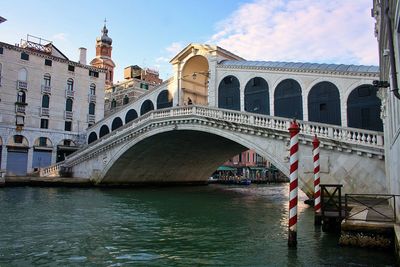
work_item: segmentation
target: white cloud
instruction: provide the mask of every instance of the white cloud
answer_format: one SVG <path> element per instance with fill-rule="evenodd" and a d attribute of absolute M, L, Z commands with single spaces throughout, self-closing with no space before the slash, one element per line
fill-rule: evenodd
<path fill-rule="evenodd" d="M 55 40 L 62 41 L 66 41 L 67 39 L 68 34 L 64 33 L 58 33 L 54 35 L 53 34 L 52 39 Z"/>
<path fill-rule="evenodd" d="M 216 44 L 249 60 L 298 61 L 358 64 L 378 64 L 378 57 L 377 42 L 374 36 L 374 20 L 370 17 L 371 2 L 363 0 L 333 0 L 327 1 L 317 0 L 256 0 L 251 3 L 244 4 L 229 17 L 217 24 L 217 30 L 209 42 Z"/>

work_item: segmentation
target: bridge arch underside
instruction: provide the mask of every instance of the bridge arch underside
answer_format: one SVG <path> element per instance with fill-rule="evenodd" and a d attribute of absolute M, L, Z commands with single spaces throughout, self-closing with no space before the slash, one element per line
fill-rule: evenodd
<path fill-rule="evenodd" d="M 101 182 L 104 184 L 183 184 L 206 183 L 208 178 L 218 167 L 235 155 L 249 148 L 221 136 L 201 131 L 181 130 L 176 131 L 169 131 L 156 134 L 142 140 L 135 144 L 120 155 L 106 172 Z"/>

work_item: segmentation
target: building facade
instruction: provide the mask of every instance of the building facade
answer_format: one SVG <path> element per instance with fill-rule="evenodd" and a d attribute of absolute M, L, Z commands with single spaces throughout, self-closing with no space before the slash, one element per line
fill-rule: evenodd
<path fill-rule="evenodd" d="M 390 194 L 400 194 L 400 168 L 399 164 L 400 158 L 400 102 L 399 83 L 400 77 L 399 73 L 400 67 L 400 2 L 392 0 L 374 0 L 373 4 L 372 14 L 376 20 L 375 34 L 378 40 L 379 48 L 380 70 L 380 80 L 375 83 L 377 87 L 380 87 L 379 92 L 382 103 L 382 112 L 381 116 L 383 121 L 384 128 L 385 148 L 385 159 L 387 182 L 388 189 Z M 398 214 L 400 210 L 400 206 L 397 201 L 396 209 Z"/>
<path fill-rule="evenodd" d="M 50 42 L 28 35 L 27 40 L 22 40 L 18 46 L 0 42 L 0 128 L 1 170 L 10 175 L 27 175 L 35 170 L 63 160 L 65 156 L 76 150 L 84 141 L 84 130 L 104 117 L 104 99 L 105 71 L 101 69 L 70 60 Z M 81 52 L 80 62 L 85 61 Z"/>
<path fill-rule="evenodd" d="M 105 93 L 105 100 L 104 105 L 105 116 L 107 116 L 111 113 L 132 102 L 136 101 L 141 96 L 149 91 L 153 90 L 154 88 L 162 83 L 162 79 L 160 79 L 158 71 L 149 69 L 147 68 L 143 69 L 136 65 L 132 66 L 124 68 L 124 81 L 116 83 L 112 85 L 106 86 Z"/>

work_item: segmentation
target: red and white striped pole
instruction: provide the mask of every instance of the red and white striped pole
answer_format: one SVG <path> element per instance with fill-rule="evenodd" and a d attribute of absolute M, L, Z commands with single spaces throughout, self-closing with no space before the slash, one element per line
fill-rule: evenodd
<path fill-rule="evenodd" d="M 288 244 L 289 247 L 297 247 L 297 214 L 298 192 L 298 146 L 299 148 L 298 141 L 298 137 L 300 129 L 298 125 L 294 119 L 289 128 L 290 136 L 290 181 L 289 188 L 290 186 L 289 199 L 289 221 Z"/>
<path fill-rule="evenodd" d="M 313 146 L 313 152 L 314 172 L 314 201 L 315 221 L 315 225 L 320 225 L 321 223 L 321 218 L 320 214 L 321 210 L 321 201 L 320 180 L 320 173 L 319 152 L 319 148 L 320 142 L 317 137 L 316 134 L 312 142 Z"/>

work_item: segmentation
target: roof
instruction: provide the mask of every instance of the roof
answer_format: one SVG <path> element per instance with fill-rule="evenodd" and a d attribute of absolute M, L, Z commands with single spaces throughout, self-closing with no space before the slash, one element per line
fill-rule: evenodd
<path fill-rule="evenodd" d="M 217 171 L 236 171 L 236 168 L 231 167 L 227 166 L 221 166 L 219 167 L 218 167 Z"/>
<path fill-rule="evenodd" d="M 342 72 L 346 72 L 369 73 L 379 73 L 379 67 L 370 65 L 369 66 L 363 65 L 357 65 L 335 64 L 327 64 L 311 63 L 289 62 L 258 61 L 244 61 L 224 60 L 219 63 L 220 66 L 234 67 L 267 68 L 281 69 L 298 70 L 310 71 L 313 70 L 319 71 Z"/>

